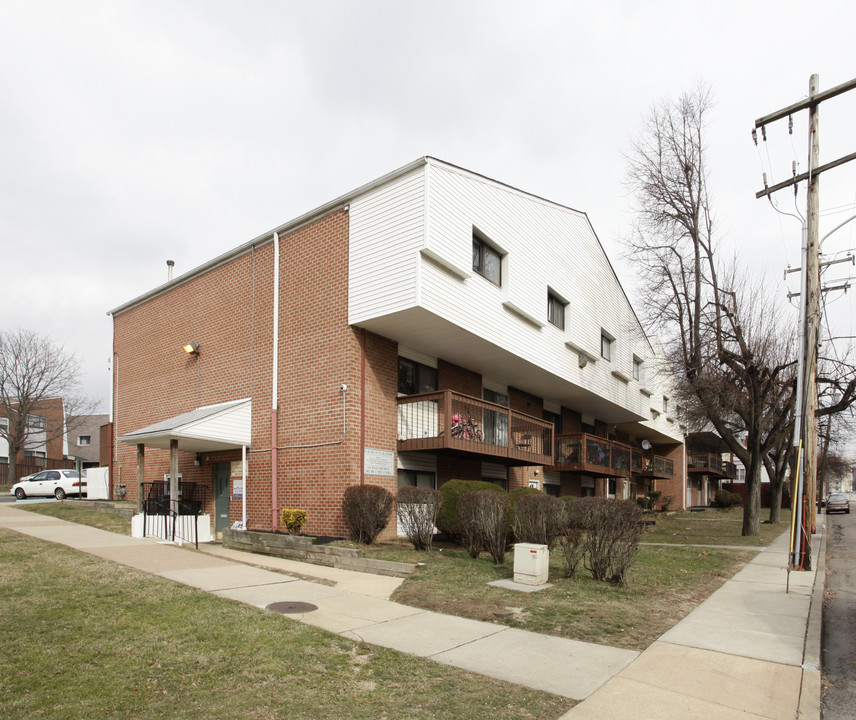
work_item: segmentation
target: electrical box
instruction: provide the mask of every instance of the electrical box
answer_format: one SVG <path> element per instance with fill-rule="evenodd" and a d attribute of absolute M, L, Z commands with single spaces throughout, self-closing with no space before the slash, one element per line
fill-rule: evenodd
<path fill-rule="evenodd" d="M 547 583 L 549 572 L 549 551 L 547 545 L 524 543 L 517 543 L 514 547 L 514 574 L 513 579 L 515 583 L 530 585 L 543 585 Z"/>

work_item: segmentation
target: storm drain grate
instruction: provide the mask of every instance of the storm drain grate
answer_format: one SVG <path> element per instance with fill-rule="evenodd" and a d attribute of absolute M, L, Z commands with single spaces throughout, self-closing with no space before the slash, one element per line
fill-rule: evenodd
<path fill-rule="evenodd" d="M 310 612 L 318 609 L 317 606 L 310 603 L 293 601 L 271 603 L 265 609 L 284 614 L 297 614 Z"/>

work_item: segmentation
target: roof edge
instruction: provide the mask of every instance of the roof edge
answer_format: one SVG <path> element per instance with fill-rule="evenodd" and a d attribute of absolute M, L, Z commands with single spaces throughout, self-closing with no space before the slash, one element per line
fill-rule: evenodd
<path fill-rule="evenodd" d="M 168 282 L 156 287 L 149 291 L 108 311 L 107 316 L 116 316 L 216 268 L 251 251 L 256 247 L 264 245 L 272 241 L 274 233 L 283 234 L 289 233 L 347 205 L 355 198 L 428 163 L 430 157 L 424 156 L 365 184 L 294 219 L 257 236 L 251 240 L 206 262 Z"/>

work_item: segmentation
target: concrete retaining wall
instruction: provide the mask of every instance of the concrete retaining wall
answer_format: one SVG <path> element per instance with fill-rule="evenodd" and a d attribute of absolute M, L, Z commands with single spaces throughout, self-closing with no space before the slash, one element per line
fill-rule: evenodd
<path fill-rule="evenodd" d="M 267 532 L 231 530 L 223 530 L 223 547 L 293 559 L 305 562 L 362 572 L 399 577 L 407 577 L 415 571 L 415 564 L 363 558 L 361 550 L 354 548 L 346 548 L 327 545 L 317 545 L 314 538 Z"/>

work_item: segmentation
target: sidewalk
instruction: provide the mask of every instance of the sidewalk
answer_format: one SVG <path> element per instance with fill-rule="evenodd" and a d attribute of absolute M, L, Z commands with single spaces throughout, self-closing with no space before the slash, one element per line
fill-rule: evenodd
<path fill-rule="evenodd" d="M 60 544 L 260 608 L 282 602 L 292 618 L 358 641 L 390 648 L 521 685 L 584 701 L 562 717 L 572 720 L 611 718 L 746 718 L 819 718 L 819 652 L 823 576 L 814 588 L 815 572 L 790 574 L 790 593 L 786 594 L 787 536 L 782 536 L 700 606 L 642 653 L 579 642 L 412 608 L 388 600 L 402 580 L 224 549 L 216 544 L 198 551 L 153 541 L 136 539 L 23 511 L 5 504 L 0 505 L 0 526 Z M 815 537 L 814 555 L 819 558 L 820 534 Z"/>

